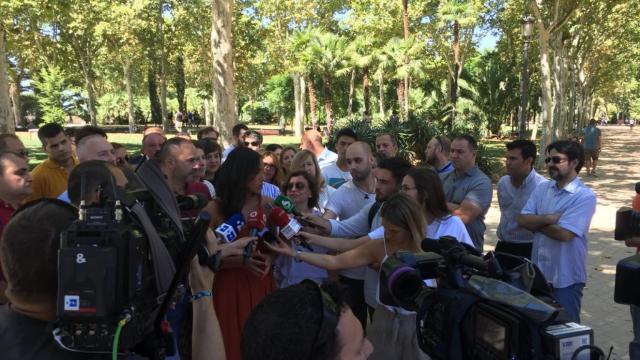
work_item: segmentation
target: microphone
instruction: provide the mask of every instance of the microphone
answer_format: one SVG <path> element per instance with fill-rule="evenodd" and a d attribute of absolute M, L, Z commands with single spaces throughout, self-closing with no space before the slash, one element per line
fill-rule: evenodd
<path fill-rule="evenodd" d="M 275 205 L 280 207 L 281 208 L 288 214 L 292 214 L 296 216 L 303 216 L 295 209 L 295 205 L 294 203 L 291 199 L 284 195 L 280 194 L 281 195 L 278 195 L 274 201 Z"/>
<path fill-rule="evenodd" d="M 272 210 L 270 216 L 270 221 L 281 229 L 281 234 L 288 240 L 295 236 L 300 231 L 302 227 L 299 222 L 295 219 L 291 219 L 287 214 L 282 208 L 276 206 Z M 313 253 L 313 248 L 304 239 L 300 238 L 301 245 Z"/>
<path fill-rule="evenodd" d="M 215 233 L 217 237 L 224 241 L 228 243 L 234 241 L 238 236 L 238 234 L 245 224 L 243 216 L 239 213 L 235 213 L 230 216 L 225 222 L 215 229 Z"/>
<path fill-rule="evenodd" d="M 251 238 L 252 237 L 258 236 L 259 232 L 266 227 L 265 215 L 260 209 L 254 210 L 249 213 L 246 225 L 249 229 Z M 246 258 L 250 258 L 253 251 L 253 241 L 244 248 L 243 255 Z"/>
<path fill-rule="evenodd" d="M 176 199 L 180 210 L 181 211 L 195 210 L 193 209 L 199 210 L 203 208 L 208 204 L 209 200 L 205 194 L 201 193 L 195 193 L 190 195 L 176 195 Z"/>

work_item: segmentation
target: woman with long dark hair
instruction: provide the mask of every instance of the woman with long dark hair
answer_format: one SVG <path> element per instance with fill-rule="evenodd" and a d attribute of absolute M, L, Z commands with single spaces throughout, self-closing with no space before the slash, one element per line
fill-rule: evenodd
<path fill-rule="evenodd" d="M 214 305 L 219 318 L 228 359 L 241 359 L 240 338 L 243 325 L 254 306 L 258 304 L 263 297 L 275 290 L 275 285 L 272 275 L 272 256 L 266 248 L 259 244 L 251 257 L 246 259 L 241 256 L 225 258 L 213 284 L 214 295 Z M 267 215 L 268 211 L 267 200 L 262 199 L 261 190 L 264 177 L 261 155 L 252 150 L 244 147 L 240 147 L 231 152 L 216 175 L 215 186 L 218 197 L 214 200 L 215 208 L 213 219 L 214 225 L 217 226 L 235 214 L 242 214 L 244 219 L 248 219 L 253 211 Z M 246 236 L 250 230 L 245 226 L 238 236 Z"/>

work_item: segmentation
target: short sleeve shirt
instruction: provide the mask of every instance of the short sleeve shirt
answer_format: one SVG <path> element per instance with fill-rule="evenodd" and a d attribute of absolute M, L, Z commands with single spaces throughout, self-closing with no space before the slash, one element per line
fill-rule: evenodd
<path fill-rule="evenodd" d="M 35 167 L 31 173 L 33 178 L 32 185 L 33 193 L 24 201 L 26 202 L 43 198 L 58 198 L 61 194 L 67 190 L 68 180 L 68 174 L 65 168 L 58 165 L 50 160 L 48 159 Z M 77 164 L 76 160 L 73 161 Z"/>
<path fill-rule="evenodd" d="M 482 251 L 484 239 L 484 233 L 486 229 L 484 221 L 485 216 L 490 206 L 493 192 L 491 181 L 476 165 L 468 171 L 458 176 L 455 171 L 440 175 L 443 185 L 445 196 L 447 201 L 458 205 L 465 201 L 470 201 L 476 204 L 482 209 L 482 213 L 475 219 L 466 225 L 467 230 L 477 249 Z"/>
<path fill-rule="evenodd" d="M 338 158 L 338 155 L 334 152 L 325 147 L 321 154 L 317 156 L 318 164 L 321 170 L 330 165 L 336 162 Z"/>
<path fill-rule="evenodd" d="M 333 212 L 342 220 L 346 220 L 357 213 L 365 206 L 375 202 L 375 193 L 368 193 L 358 188 L 352 181 L 349 181 L 338 189 L 337 189 L 327 204 L 325 209 Z"/>
<path fill-rule="evenodd" d="M 349 171 L 343 171 L 339 168 L 337 163 L 334 163 L 322 169 L 322 173 L 325 180 L 325 183 L 334 188 L 337 189 L 348 181 L 352 179 L 352 177 Z"/>
<path fill-rule="evenodd" d="M 510 176 L 506 175 L 499 180 L 497 186 L 497 195 L 501 214 L 497 232 L 498 240 L 513 243 L 531 243 L 533 239 L 533 232 L 519 226 L 517 222 L 517 218 L 537 185 L 547 180 L 533 169 L 530 173 L 519 187 L 515 187 Z"/>
<path fill-rule="evenodd" d="M 588 244 L 588 233 L 592 217 L 595 213 L 596 201 L 595 193 L 589 188 L 584 185 L 578 177 L 561 189 L 557 188 L 556 181 L 551 180 L 540 183 L 531 195 L 522 211 L 522 214 L 542 215 L 555 214 L 561 214 L 557 224 L 576 235 L 571 241 L 558 241 L 546 236 L 541 232 L 534 233 L 532 252 L 532 260 L 540 269 L 545 276 L 547 281 L 551 282 L 555 288 L 564 288 L 577 283 L 586 283 L 586 259 Z"/>
<path fill-rule="evenodd" d="M 582 130 L 584 137 L 584 148 L 589 150 L 598 149 L 598 144 L 597 140 L 601 135 L 600 129 L 595 126 L 587 126 Z"/>

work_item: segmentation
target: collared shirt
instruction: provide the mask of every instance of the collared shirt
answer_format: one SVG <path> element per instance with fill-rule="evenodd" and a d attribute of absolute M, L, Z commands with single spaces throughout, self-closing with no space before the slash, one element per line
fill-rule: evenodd
<path fill-rule="evenodd" d="M 47 159 L 33 169 L 31 173 L 33 178 L 32 185 L 33 193 L 24 200 L 26 202 L 43 198 L 58 198 L 67 188 L 69 175 L 66 169 L 49 159 Z M 74 157 L 73 161 L 74 167 L 78 162 Z"/>
<path fill-rule="evenodd" d="M 574 238 L 569 241 L 561 241 L 555 240 L 539 232 L 534 233 L 532 252 L 532 260 L 540 269 L 545 276 L 547 281 L 551 282 L 555 288 L 564 288 L 577 283 L 586 283 L 587 276 L 586 271 L 587 236 L 591 220 L 595 212 L 596 202 L 596 197 L 594 192 L 583 184 L 577 176 L 574 180 L 561 189 L 557 188 L 556 181 L 551 180 L 540 183 L 533 192 L 522 211 L 522 214 L 544 215 L 551 214 L 560 214 L 557 225 L 575 234 Z"/>
<path fill-rule="evenodd" d="M 514 186 L 511 176 L 505 175 L 498 181 L 497 190 L 498 201 L 501 213 L 497 233 L 498 240 L 513 243 L 532 243 L 534 234 L 532 232 L 519 226 L 517 222 L 517 219 L 530 196 L 539 183 L 547 180 L 533 169 L 518 188 Z"/>
<path fill-rule="evenodd" d="M 338 158 L 338 155 L 334 152 L 330 151 L 327 147 L 325 147 L 321 154 L 317 156 L 318 164 L 321 170 L 326 167 L 336 162 Z"/>
<path fill-rule="evenodd" d="M 465 200 L 470 201 L 479 206 L 482 210 L 481 214 L 472 221 L 466 225 L 467 230 L 477 249 L 483 251 L 484 235 L 486 228 L 484 222 L 484 218 L 490 206 L 492 197 L 492 186 L 491 181 L 476 165 L 466 172 L 458 176 L 454 171 L 440 175 L 443 185 L 445 196 L 448 202 L 460 205 Z"/>
<path fill-rule="evenodd" d="M 443 174 L 448 173 L 454 170 L 453 165 L 451 161 L 448 162 L 448 163 L 441 168 L 437 170 L 438 175 L 439 174 Z"/>

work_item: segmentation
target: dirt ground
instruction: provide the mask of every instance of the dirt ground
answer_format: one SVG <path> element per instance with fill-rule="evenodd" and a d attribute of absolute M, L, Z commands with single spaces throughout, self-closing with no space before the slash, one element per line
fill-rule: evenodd
<path fill-rule="evenodd" d="M 615 211 L 622 206 L 630 206 L 634 193 L 634 184 L 640 180 L 640 140 L 640 129 L 636 128 L 632 133 L 627 126 L 608 126 L 600 128 L 603 134 L 603 147 L 598 165 L 597 177 L 586 176 L 586 169 L 581 170 L 582 180 L 596 192 L 597 196 L 596 212 L 591 222 L 587 266 L 588 278 L 583 297 L 581 317 L 582 323 L 594 329 L 595 344 L 607 354 L 613 346 L 611 359 L 628 359 L 628 344 L 633 336 L 629 310 L 628 306 L 614 303 L 613 299 L 616 265 L 619 260 L 634 254 L 635 249 L 627 248 L 624 243 L 613 240 L 613 232 L 615 224 Z M 494 189 L 493 203 L 486 220 L 487 228 L 484 251 L 491 250 L 497 241 L 496 232 L 500 214 Z"/>

